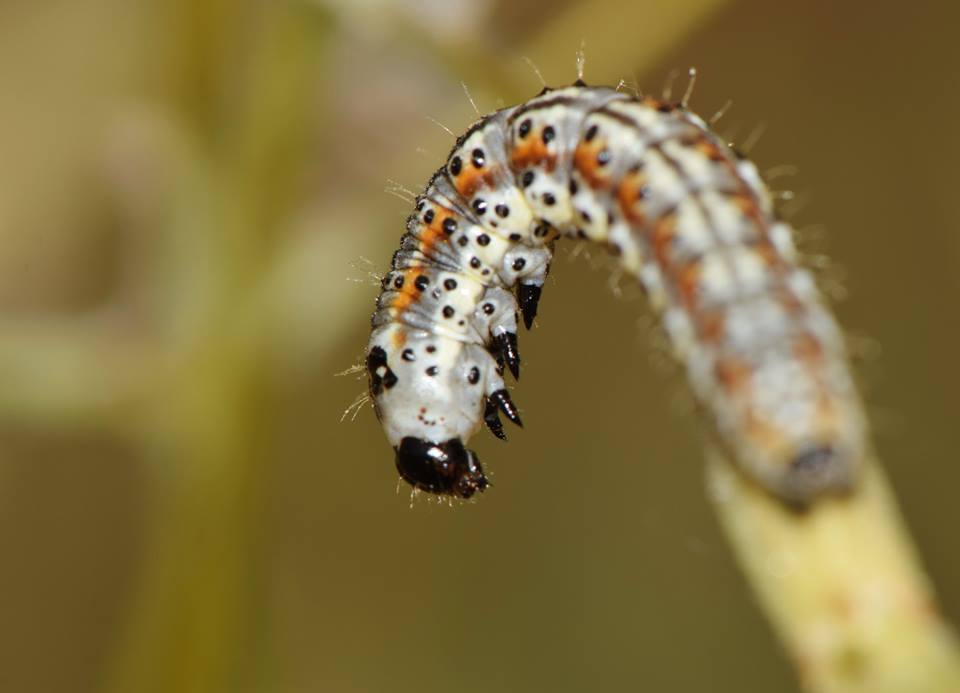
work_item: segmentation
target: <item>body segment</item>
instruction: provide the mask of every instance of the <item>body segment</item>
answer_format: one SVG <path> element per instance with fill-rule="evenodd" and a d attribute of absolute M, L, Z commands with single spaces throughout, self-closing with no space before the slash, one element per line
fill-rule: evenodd
<path fill-rule="evenodd" d="M 560 236 L 579 236 L 605 245 L 644 287 L 718 437 L 745 474 L 787 502 L 805 504 L 824 494 L 844 492 L 855 482 L 866 430 L 836 323 L 820 299 L 810 274 L 798 266 L 789 226 L 777 218 L 768 193 L 755 169 L 715 136 L 697 116 L 675 104 L 636 98 L 609 89 L 576 86 L 546 92 L 522 105 L 499 111 L 481 120 L 460 138 L 417 202 L 378 301 L 368 355 L 372 397 L 404 478 L 421 489 L 466 497 L 487 486 L 479 461 L 462 446 L 483 422 L 503 438 L 497 411 L 520 423 L 503 379 L 505 366 L 518 377 L 517 313 L 530 328 L 556 241 Z"/>

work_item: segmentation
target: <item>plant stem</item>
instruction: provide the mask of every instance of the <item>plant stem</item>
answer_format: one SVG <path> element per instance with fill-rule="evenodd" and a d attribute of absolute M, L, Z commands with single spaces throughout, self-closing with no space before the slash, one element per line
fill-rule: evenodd
<path fill-rule="evenodd" d="M 859 489 L 849 498 L 821 500 L 806 512 L 794 512 L 741 476 L 718 452 L 711 452 L 708 462 L 710 494 L 738 561 L 761 606 L 786 649 L 805 690 L 818 693 L 841 693 L 910 691 L 914 693 L 960 691 L 960 660 L 955 636 L 937 610 L 931 584 L 921 566 L 881 467 L 874 460 L 866 465 Z"/>

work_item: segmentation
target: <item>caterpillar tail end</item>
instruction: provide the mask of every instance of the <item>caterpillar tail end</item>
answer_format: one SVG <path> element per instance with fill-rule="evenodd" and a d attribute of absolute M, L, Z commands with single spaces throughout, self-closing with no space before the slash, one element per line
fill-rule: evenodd
<path fill-rule="evenodd" d="M 853 462 L 848 455 L 830 445 L 823 444 L 811 446 L 798 452 L 791 460 L 781 483 L 771 490 L 793 508 L 799 511 L 807 510 L 818 499 L 830 496 L 835 497 L 842 497 L 850 494 L 854 490 L 857 473 Z"/>

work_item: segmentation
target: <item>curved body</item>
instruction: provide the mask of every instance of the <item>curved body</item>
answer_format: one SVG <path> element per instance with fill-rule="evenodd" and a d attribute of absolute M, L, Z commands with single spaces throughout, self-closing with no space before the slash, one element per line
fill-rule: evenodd
<path fill-rule="evenodd" d="M 462 136 L 417 201 L 377 302 L 367 360 L 373 402 L 405 479 L 420 489 L 466 497 L 487 486 L 479 460 L 462 446 L 484 421 L 503 438 L 497 411 L 520 423 L 504 382 L 504 365 L 518 376 L 517 312 L 530 328 L 557 238 L 571 234 L 604 244 L 642 285 L 660 315 L 677 358 L 684 364 L 692 388 L 721 441 L 743 472 L 788 503 L 805 504 L 822 495 L 847 491 L 856 480 L 865 439 L 864 415 L 848 369 L 840 330 L 819 297 L 810 273 L 798 266 L 790 227 L 776 217 L 769 193 L 754 168 L 714 135 L 700 118 L 679 105 L 580 84 L 545 92 L 525 103 L 484 117 Z"/>

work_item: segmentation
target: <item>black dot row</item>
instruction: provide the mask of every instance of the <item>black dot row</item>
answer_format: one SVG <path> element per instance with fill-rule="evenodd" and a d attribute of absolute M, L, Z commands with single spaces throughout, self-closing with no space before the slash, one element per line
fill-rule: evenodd
<path fill-rule="evenodd" d="M 469 383 L 474 385 L 478 383 L 480 379 L 480 372 L 478 367 L 472 366 L 467 377 Z M 414 349 L 408 348 L 403 350 L 401 357 L 404 361 L 412 362 L 416 359 Z M 427 376 L 434 377 L 439 374 L 439 367 L 435 365 L 426 368 L 424 372 Z M 431 346 L 426 347 L 427 352 L 432 353 L 436 351 L 436 347 Z"/>

